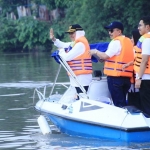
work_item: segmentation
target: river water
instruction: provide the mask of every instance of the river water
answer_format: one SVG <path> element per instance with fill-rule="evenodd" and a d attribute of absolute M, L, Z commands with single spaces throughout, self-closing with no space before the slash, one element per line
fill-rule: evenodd
<path fill-rule="evenodd" d="M 133 149 L 146 150 L 150 149 L 150 143 L 128 143 L 103 139 L 96 140 L 88 139 L 77 137 L 72 137 L 68 135 L 62 134 L 49 122 L 52 130 L 52 134 L 47 135 L 43 135 L 38 125 L 37 120 L 40 114 L 34 109 L 33 98 L 33 93 L 35 88 L 49 83 L 53 83 L 58 69 L 58 65 L 50 56 L 50 54 L 44 53 L 42 54 L 36 53 L 32 54 L 1 54 L 0 57 L 0 150 L 56 150 L 119 150 L 126 150 Z M 64 69 L 62 69 L 59 77 L 58 82 L 69 82 L 68 78 Z M 63 89 L 57 88 L 58 92 L 62 93 Z M 94 68 L 99 68 L 97 64 Z"/>

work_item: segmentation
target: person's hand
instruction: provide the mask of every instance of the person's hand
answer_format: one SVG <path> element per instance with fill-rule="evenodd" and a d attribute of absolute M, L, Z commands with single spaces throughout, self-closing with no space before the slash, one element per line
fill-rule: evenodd
<path fill-rule="evenodd" d="M 123 72 L 125 69 L 125 68 L 129 67 L 129 66 L 128 62 L 127 64 L 123 64 L 122 67 Z"/>
<path fill-rule="evenodd" d="M 93 55 L 97 53 L 97 50 L 90 50 L 89 53 L 91 55 Z"/>
<path fill-rule="evenodd" d="M 131 84 L 130 89 L 127 91 L 131 93 L 135 91 L 135 85 L 133 84 Z"/>
<path fill-rule="evenodd" d="M 98 61 L 102 63 L 106 60 L 101 59 Z"/>
<path fill-rule="evenodd" d="M 53 41 L 57 40 L 55 39 L 53 29 L 51 27 L 50 32 L 50 39 Z"/>
<path fill-rule="evenodd" d="M 136 80 L 135 84 L 135 88 L 140 88 L 141 84 L 141 80 L 139 79 L 137 80 Z"/>

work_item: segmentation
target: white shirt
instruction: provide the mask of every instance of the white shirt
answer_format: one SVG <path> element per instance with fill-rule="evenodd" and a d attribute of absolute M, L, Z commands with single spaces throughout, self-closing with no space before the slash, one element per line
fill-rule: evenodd
<path fill-rule="evenodd" d="M 58 39 L 54 40 L 56 41 L 53 41 L 55 46 L 58 48 L 68 48 L 71 44 L 73 42 L 63 42 Z"/>
<path fill-rule="evenodd" d="M 59 52 L 59 55 L 65 59 L 67 61 L 73 60 L 75 58 L 81 55 L 85 52 L 85 47 L 83 43 L 81 42 L 76 43 L 74 47 L 67 53 L 65 52 L 64 48 L 68 48 L 71 44 L 73 42 L 63 42 L 58 39 L 57 38 L 55 42 L 54 40 L 54 45 L 59 48 L 61 48 Z M 92 74 L 84 74 L 82 75 L 77 75 L 77 78 L 81 85 L 83 86 L 87 86 L 91 83 L 92 79 Z M 73 86 L 78 87 L 78 85 L 74 81 L 69 75 L 70 79 L 70 84 Z M 77 33 L 78 32 L 80 31 L 76 31 L 77 36 L 78 37 L 80 36 Z"/>
<path fill-rule="evenodd" d="M 119 40 L 115 40 L 113 41 L 112 41 L 109 43 L 107 51 L 105 52 L 106 56 L 107 54 L 110 58 L 116 55 L 119 55 L 121 51 L 121 44 Z"/>
<path fill-rule="evenodd" d="M 145 55 L 143 54 L 147 55 L 150 55 L 150 38 L 147 38 L 143 41 L 142 46 L 142 54 Z M 150 32 L 147 33 L 150 34 Z"/>
<path fill-rule="evenodd" d="M 149 55 L 150 57 L 150 38 L 146 38 L 142 43 L 142 55 Z M 143 74 L 142 79 L 142 80 L 146 80 L 146 79 L 150 80 L 150 74 Z M 150 32 L 147 33 L 150 34 Z"/>
<path fill-rule="evenodd" d="M 60 49 L 59 54 L 61 56 L 67 61 L 73 60 L 75 58 L 81 55 L 85 52 L 85 47 L 83 43 L 81 42 L 77 42 L 79 43 L 76 43 L 74 47 L 67 53 L 66 53 L 64 49 Z"/>

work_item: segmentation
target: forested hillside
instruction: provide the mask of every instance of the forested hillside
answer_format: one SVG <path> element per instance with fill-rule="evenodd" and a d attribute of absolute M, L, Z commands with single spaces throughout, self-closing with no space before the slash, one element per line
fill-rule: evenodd
<path fill-rule="evenodd" d="M 1 18 L 0 29 L 1 27 L 0 35 L 0 39 L 1 51 L 6 51 L 9 44 L 9 50 L 17 48 L 20 49 L 29 49 L 38 48 L 42 46 L 45 49 L 51 50 L 52 43 L 49 39 L 49 28 L 53 27 L 55 32 L 56 37 L 66 41 L 69 40 L 67 35 L 63 33 L 68 29 L 69 25 L 77 23 L 81 25 L 84 29 L 87 37 L 90 43 L 104 41 L 108 41 L 109 39 L 107 32 L 105 31 L 103 27 L 111 22 L 115 20 L 121 21 L 124 25 L 125 30 L 124 31 L 124 35 L 130 36 L 132 30 L 138 26 L 138 23 L 141 17 L 146 15 L 150 15 L 150 0 L 4 0 L 0 0 L 1 14 Z M 29 16 L 23 17 L 20 18 L 17 12 L 19 6 L 24 6 L 30 10 Z M 40 6 L 45 6 L 47 13 L 47 20 L 41 20 L 39 11 Z M 10 12 L 12 15 L 12 11 L 15 16 L 13 22 L 11 17 L 11 24 L 8 20 Z M 57 18 L 55 14 L 52 19 L 52 13 L 57 9 Z M 30 16 L 30 19 L 25 19 Z M 4 23 L 4 18 L 8 18 L 6 19 Z M 11 33 L 11 36 L 8 34 Z M 19 47 L 16 46 L 19 45 Z"/>
<path fill-rule="evenodd" d="M 139 21 L 142 16 L 150 14 L 150 1 L 148 0 L 76 0 L 76 1 L 68 6 L 66 16 L 64 22 L 66 26 L 73 23 L 78 23 L 82 25 L 86 32 L 88 39 L 92 42 L 96 42 L 104 40 L 105 41 L 106 40 L 108 36 L 106 31 L 104 30 L 103 26 L 107 25 L 111 22 L 115 20 L 119 20 L 120 21 L 124 24 L 125 30 L 125 34 L 129 36 L 131 35 L 131 30 L 132 32 L 133 28 L 137 28 Z"/>

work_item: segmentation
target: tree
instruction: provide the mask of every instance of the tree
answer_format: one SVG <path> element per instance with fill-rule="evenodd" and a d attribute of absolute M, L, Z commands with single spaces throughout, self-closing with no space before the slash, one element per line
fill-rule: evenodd
<path fill-rule="evenodd" d="M 24 17 L 18 20 L 14 20 L 3 18 L 0 19 L 1 24 L 0 25 L 0 50 L 3 51 L 7 52 L 24 51 L 29 51 L 35 49 L 39 49 L 37 48 L 42 47 L 43 50 L 50 51 L 52 47 L 52 43 L 49 38 L 49 23 L 36 20 L 31 17 Z"/>
<path fill-rule="evenodd" d="M 133 29 L 133 28 L 137 27 L 139 21 L 142 16 L 150 14 L 149 11 L 150 5 L 149 0 L 142 0 L 144 1 L 138 0 L 95 0 L 91 1 L 87 0 L 83 0 L 81 1 L 77 0 L 70 3 L 68 3 L 67 7 L 66 16 L 64 22 L 64 27 L 67 28 L 67 26 L 71 24 L 78 23 L 83 27 L 86 32 L 86 35 L 90 42 L 90 43 L 95 42 L 103 41 L 107 41 L 109 38 L 108 34 L 104 28 L 104 26 L 108 25 L 110 23 L 115 20 L 121 21 L 124 25 L 125 31 L 124 29 L 124 34 L 128 36 L 130 36 Z"/>
<path fill-rule="evenodd" d="M 90 43 L 110 40 L 107 32 L 104 28 L 104 26 L 108 25 L 110 23 L 115 20 L 121 21 L 124 25 L 124 33 L 125 35 L 130 37 L 131 33 L 131 31 L 135 28 L 137 28 L 138 23 L 141 17 L 150 14 L 149 11 L 150 5 L 149 0 L 95 0 L 91 0 L 93 1 L 87 0 L 53 0 L 30 0 L 30 2 L 34 2 L 38 5 L 42 4 L 46 5 L 49 10 L 53 10 L 54 9 L 59 8 L 65 12 L 65 16 L 61 18 L 61 16 L 58 20 L 54 20 L 50 25 L 49 28 L 53 26 L 56 36 L 62 40 L 64 40 L 69 41 L 68 36 L 65 36 L 64 31 L 66 31 L 67 30 L 69 25 L 78 23 L 79 24 L 83 27 L 86 33 L 86 37 L 87 37 Z M 14 9 L 15 9 L 16 12 L 16 6 L 22 5 L 26 5 L 27 1 L 21 0 L 0 0 L 0 6 L 3 7 L 4 12 L 10 11 Z"/>

